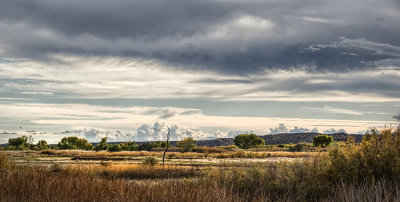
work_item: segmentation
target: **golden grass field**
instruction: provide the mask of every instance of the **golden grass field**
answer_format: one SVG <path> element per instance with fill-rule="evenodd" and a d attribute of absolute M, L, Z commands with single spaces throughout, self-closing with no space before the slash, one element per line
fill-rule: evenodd
<path fill-rule="evenodd" d="M 400 201 L 400 131 L 388 130 L 365 136 L 361 144 L 350 140 L 345 143 L 337 144 L 320 152 L 294 152 L 250 151 L 246 150 L 217 153 L 183 153 L 171 152 L 165 166 L 161 164 L 161 152 L 100 152 L 49 150 L 41 152 L 35 151 L 0 151 L 0 201 L 223 201 L 365 201 Z"/>

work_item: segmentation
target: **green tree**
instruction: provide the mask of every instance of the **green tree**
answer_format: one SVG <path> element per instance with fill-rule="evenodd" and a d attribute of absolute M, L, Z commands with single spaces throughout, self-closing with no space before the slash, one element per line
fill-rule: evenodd
<path fill-rule="evenodd" d="M 22 150 L 29 149 L 31 145 L 28 142 L 29 138 L 26 136 L 23 136 L 15 138 L 11 138 L 8 140 L 8 144 L 5 148 L 5 149 L 10 150 Z"/>
<path fill-rule="evenodd" d="M 165 141 L 161 141 L 159 140 L 155 142 L 154 141 L 155 147 L 160 147 L 165 148 L 167 146 L 167 142 Z M 169 142 L 168 143 L 169 148 L 171 146 Z"/>
<path fill-rule="evenodd" d="M 259 147 L 265 145 L 265 143 L 264 139 L 261 138 L 254 134 L 243 134 L 239 135 L 236 135 L 234 139 L 235 145 L 243 149 L 246 149 Z"/>
<path fill-rule="evenodd" d="M 89 150 L 93 148 L 92 144 L 88 143 L 89 142 L 85 139 L 81 139 L 77 137 L 71 136 L 73 137 L 66 137 L 62 138 L 62 140 L 58 143 L 58 147 L 61 149 L 82 149 Z"/>
<path fill-rule="evenodd" d="M 122 143 L 120 144 L 122 149 L 122 150 L 127 151 L 133 151 L 138 150 L 138 145 L 136 145 L 134 141 L 130 141 L 128 142 Z"/>
<path fill-rule="evenodd" d="M 122 150 L 122 148 L 120 144 L 112 144 L 108 146 L 108 151 L 113 152 L 123 151 Z"/>
<path fill-rule="evenodd" d="M 46 141 L 44 140 L 40 140 L 37 144 L 37 146 L 39 150 L 43 150 L 48 149 L 48 145 Z"/>
<path fill-rule="evenodd" d="M 157 164 L 158 162 L 157 158 L 156 158 L 152 156 L 147 156 L 149 157 L 145 157 L 145 159 L 143 161 L 143 165 L 149 166 L 153 166 Z"/>
<path fill-rule="evenodd" d="M 324 135 L 318 135 L 313 138 L 313 145 L 316 146 L 326 147 L 327 146 L 333 141 L 333 137 L 332 136 Z"/>
<path fill-rule="evenodd" d="M 9 145 L 17 147 L 18 146 L 24 145 L 22 146 L 24 146 L 28 144 L 28 137 L 26 136 L 21 136 L 23 137 L 11 138 L 8 140 L 9 144 Z"/>
<path fill-rule="evenodd" d="M 299 143 L 294 146 L 289 146 L 289 151 L 294 152 L 299 152 L 303 151 L 305 144 L 303 143 Z"/>
<path fill-rule="evenodd" d="M 177 143 L 177 146 L 183 148 L 184 151 L 192 151 L 195 147 L 196 140 L 192 139 L 194 138 L 188 137 L 190 138 L 185 138 Z"/>
<path fill-rule="evenodd" d="M 151 149 L 156 147 L 156 144 L 153 142 L 147 142 L 140 144 L 138 147 L 138 149 L 142 151 L 143 150 L 150 151 Z"/>
<path fill-rule="evenodd" d="M 103 138 L 102 138 L 100 142 L 95 146 L 95 150 L 98 151 L 103 150 L 107 150 L 108 147 L 107 140 L 109 138 L 105 137 Z"/>

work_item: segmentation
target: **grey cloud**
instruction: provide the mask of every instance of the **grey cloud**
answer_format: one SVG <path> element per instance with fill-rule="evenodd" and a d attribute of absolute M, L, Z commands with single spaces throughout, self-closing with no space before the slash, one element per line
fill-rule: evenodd
<path fill-rule="evenodd" d="M 198 114 L 202 114 L 201 110 L 197 109 L 192 109 L 194 110 L 185 110 L 185 111 L 180 113 L 179 115 L 189 115 Z"/>
<path fill-rule="evenodd" d="M 227 74 L 248 74 L 257 73 L 265 69 L 310 67 L 310 70 L 325 71 L 344 71 L 357 69 L 376 68 L 378 61 L 390 61 L 398 66 L 400 38 L 400 29 L 398 16 L 390 14 L 398 12 L 399 6 L 395 0 L 388 0 L 383 3 L 375 1 L 336 1 L 332 2 L 313 0 L 301 1 L 221 1 L 217 0 L 195 1 L 174 0 L 166 2 L 158 0 L 142 1 L 57 1 L 43 0 L 21 1 L 3 0 L 0 9 L 0 30 L 3 34 L 0 38 L 0 46 L 4 56 L 46 58 L 49 54 L 106 55 L 156 60 L 185 69 L 211 70 Z M 319 46 L 318 44 L 337 44 L 334 46 Z M 308 51 L 310 45 L 315 48 Z"/>
<path fill-rule="evenodd" d="M 318 129 L 316 128 L 311 129 L 311 130 L 307 128 L 304 128 L 296 126 L 293 129 L 289 130 L 289 133 L 311 133 L 309 132 L 314 133 L 318 133 Z"/>
<path fill-rule="evenodd" d="M 107 137 L 107 141 L 110 142 L 130 141 L 133 141 L 137 135 L 129 133 L 124 133 L 118 130 L 114 131 L 103 131 L 95 129 L 91 128 L 93 129 L 86 130 L 88 129 L 85 129 L 82 131 L 83 135 L 83 137 L 87 139 L 90 142 L 97 142 L 101 140 L 101 138 Z"/>
<path fill-rule="evenodd" d="M 294 126 L 293 129 L 289 129 L 286 125 L 281 123 L 278 127 L 268 129 L 270 130 L 270 134 L 290 133 L 318 133 L 318 129 L 316 128 L 310 129 L 297 126 Z"/>
<path fill-rule="evenodd" d="M 234 130 L 236 131 L 231 131 L 227 133 L 227 137 L 232 138 L 233 138 L 238 135 L 243 134 L 254 134 L 254 131 L 252 130 Z"/>
<path fill-rule="evenodd" d="M 279 124 L 279 126 L 275 128 L 270 128 L 269 131 L 270 129 L 270 134 L 271 134 L 287 133 L 288 132 L 288 128 L 284 125 L 286 124 L 281 124 L 283 123 Z"/>
<path fill-rule="evenodd" d="M 346 133 L 348 132 L 344 129 L 339 129 L 337 130 L 333 128 L 332 128 L 328 130 L 326 130 L 322 133 L 324 134 L 328 134 L 341 133 Z"/>
<path fill-rule="evenodd" d="M 167 119 L 173 117 L 177 115 L 188 115 L 197 114 L 201 114 L 201 110 L 197 109 L 179 109 L 167 107 L 163 107 L 165 108 L 158 108 L 147 110 L 143 113 L 146 114 L 155 114 L 159 115 L 159 118 L 162 119 Z"/>
<path fill-rule="evenodd" d="M 168 130 L 167 126 L 164 123 L 156 122 L 153 125 L 149 124 L 144 124 L 137 129 L 137 133 L 136 140 L 141 141 L 145 141 L 166 140 Z M 191 137 L 195 139 L 203 139 L 210 135 L 205 134 L 202 130 L 195 130 L 187 129 L 180 127 L 176 125 L 169 126 L 170 130 L 170 140 L 182 140 L 182 139 L 187 137 Z"/>
<path fill-rule="evenodd" d="M 162 115 L 159 116 L 160 119 L 167 119 L 172 117 L 178 114 L 177 113 L 176 111 L 173 111 L 168 108 L 162 110 Z"/>
<path fill-rule="evenodd" d="M 398 121 L 400 121 L 400 112 L 399 115 L 391 117 L 397 120 Z M 400 123 L 399 126 L 400 128 Z"/>
<path fill-rule="evenodd" d="M 396 116 L 393 116 L 394 119 L 399 120 L 400 120 L 400 114 Z"/>
<path fill-rule="evenodd" d="M 364 75 L 360 72 L 353 75 L 354 76 L 339 74 L 328 74 L 318 75 L 312 74 L 305 76 L 299 76 L 299 78 L 281 79 L 271 80 L 267 82 L 260 80 L 256 81 L 262 85 L 253 89 L 252 93 L 263 92 L 271 92 L 275 91 L 278 92 L 283 91 L 292 92 L 293 94 L 314 93 L 324 94 L 338 92 L 347 92 L 351 94 L 366 93 L 373 93 L 389 97 L 400 97 L 400 78 L 398 74 L 392 73 L 385 73 L 383 72 L 378 75 L 371 71 L 371 75 Z M 323 79 L 323 83 L 319 81 Z M 265 83 L 265 85 L 261 84 Z"/>

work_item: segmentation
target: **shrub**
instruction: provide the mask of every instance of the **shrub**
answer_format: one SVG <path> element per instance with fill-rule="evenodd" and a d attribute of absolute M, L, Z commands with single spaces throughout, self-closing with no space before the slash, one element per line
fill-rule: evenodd
<path fill-rule="evenodd" d="M 282 148 L 284 148 L 286 146 L 282 144 L 278 144 L 277 147 Z"/>
<path fill-rule="evenodd" d="M 233 151 L 241 149 L 237 146 L 235 145 L 229 145 L 227 146 L 220 146 L 216 147 L 219 148 L 223 149 L 227 151 Z"/>
<path fill-rule="evenodd" d="M 8 155 L 7 157 L 6 153 L 2 152 L 0 152 L 0 171 L 11 167 L 13 165 L 9 160 Z"/>
<path fill-rule="evenodd" d="M 378 180 L 383 178 L 400 181 L 400 129 L 394 132 L 390 129 L 386 129 L 380 132 L 373 130 L 371 134 L 366 134 L 360 144 L 356 144 L 353 138 L 350 138 L 346 143 L 333 148 L 329 151 L 328 166 L 325 173 L 328 179 L 336 181 L 342 180 L 347 181 L 354 181 L 358 182 Z"/>
<path fill-rule="evenodd" d="M 30 149 L 30 148 L 32 145 L 33 137 L 31 136 L 22 136 L 20 137 L 14 138 L 10 138 L 8 141 L 8 145 L 4 148 L 7 150 L 25 150 Z"/>
<path fill-rule="evenodd" d="M 165 148 L 167 146 L 167 142 L 165 141 L 161 141 L 157 140 L 159 141 L 154 142 L 154 146 L 157 147 Z M 168 147 L 171 147 L 171 145 L 169 141 L 168 143 Z"/>
<path fill-rule="evenodd" d="M 45 149 L 47 150 L 43 150 L 39 153 L 43 154 L 48 155 L 55 155 L 55 151 L 50 149 Z"/>
<path fill-rule="evenodd" d="M 85 139 L 81 139 L 77 137 L 71 136 L 73 137 L 66 137 L 62 138 L 62 140 L 58 143 L 58 147 L 61 149 L 81 149 L 90 150 L 93 148 L 92 144 L 88 143 L 89 142 Z"/>
<path fill-rule="evenodd" d="M 107 137 L 103 137 L 99 143 L 99 144 L 96 145 L 94 149 L 96 150 L 96 151 L 107 150 L 108 146 L 107 141 L 108 138 Z"/>
<path fill-rule="evenodd" d="M 100 164 L 101 166 L 106 167 L 110 166 L 112 163 L 108 161 L 101 161 Z"/>
<path fill-rule="evenodd" d="M 136 145 L 134 141 L 128 141 L 130 142 L 122 143 L 121 142 L 121 147 L 123 151 L 134 151 L 138 150 L 138 145 Z"/>
<path fill-rule="evenodd" d="M 44 140 L 40 140 L 37 144 L 37 146 L 39 150 L 43 150 L 48 149 L 48 145 L 46 141 Z"/>
<path fill-rule="evenodd" d="M 158 162 L 158 161 L 155 157 L 151 156 L 147 157 L 146 156 L 144 160 L 143 161 L 143 165 L 152 166 L 156 165 Z"/>
<path fill-rule="evenodd" d="M 294 152 L 299 152 L 303 151 L 305 144 L 303 143 L 299 143 L 294 146 L 289 146 L 289 151 Z"/>
<path fill-rule="evenodd" d="M 140 151 L 145 150 L 145 151 L 149 151 L 156 147 L 156 144 L 152 142 L 145 142 L 147 143 L 143 143 L 138 146 L 138 148 Z"/>
<path fill-rule="evenodd" d="M 333 141 L 333 137 L 332 136 L 324 135 L 318 135 L 313 138 L 313 145 L 316 146 L 326 147 L 327 146 Z"/>
<path fill-rule="evenodd" d="M 62 169 L 60 165 L 56 163 L 54 163 L 51 167 L 51 172 L 53 172 L 57 173 L 62 171 Z"/>
<path fill-rule="evenodd" d="M 122 150 L 122 146 L 121 148 L 120 144 L 112 144 L 108 146 L 108 151 L 113 152 L 123 151 Z"/>
<path fill-rule="evenodd" d="M 183 148 L 183 149 L 185 152 L 190 151 L 192 151 L 195 147 L 196 140 L 192 139 L 194 138 L 188 137 L 190 138 L 185 138 L 177 143 L 177 146 Z"/>
<path fill-rule="evenodd" d="M 241 148 L 244 149 L 254 148 L 259 147 L 265 145 L 265 140 L 259 137 L 254 134 L 242 134 L 237 136 L 236 136 L 234 140 L 235 144 L 236 145 Z"/>
<path fill-rule="evenodd" d="M 17 147 L 16 147 L 12 145 L 8 145 L 3 149 L 8 150 L 17 150 Z"/>

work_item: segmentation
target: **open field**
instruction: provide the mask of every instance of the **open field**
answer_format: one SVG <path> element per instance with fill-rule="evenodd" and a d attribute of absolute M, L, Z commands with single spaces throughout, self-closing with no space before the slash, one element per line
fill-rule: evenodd
<path fill-rule="evenodd" d="M 95 163 L 83 165 L 74 163 L 45 165 L 45 164 L 11 164 L 0 171 L 0 201 L 7 201 L 224 201 L 344 201 L 398 201 L 400 197 L 400 187 L 391 181 L 379 180 L 372 183 L 335 183 L 320 180 L 314 175 L 316 171 L 320 172 L 320 162 L 310 157 L 305 163 L 297 162 L 255 163 L 247 163 L 242 166 L 209 166 L 205 167 L 172 165 L 160 166 L 162 165 L 149 166 L 116 162 L 107 164 L 101 163 Z M 18 154 L 14 153 L 10 160 Z M 26 156 L 26 153 L 19 155 Z"/>
<path fill-rule="evenodd" d="M 13 158 L 13 161 L 18 164 L 36 165 L 69 164 L 99 164 L 104 161 L 122 164 L 141 164 L 146 157 L 150 156 L 155 157 L 158 161 L 162 161 L 162 152 L 131 151 L 115 152 L 111 152 L 103 151 L 99 152 L 79 150 L 46 150 L 44 151 L 3 151 Z M 240 151 L 230 151 L 232 152 L 218 153 L 200 153 L 188 152 L 184 153 L 178 152 L 168 152 L 166 156 L 165 163 L 169 165 L 181 165 L 200 166 L 204 167 L 211 166 L 218 166 L 231 164 L 256 163 L 272 163 L 280 161 L 300 161 L 306 158 L 312 158 L 324 154 L 320 152 L 262 152 Z"/>
<path fill-rule="evenodd" d="M 160 162 L 162 152 L 100 152 L 75 150 L 37 151 L 0 151 L 0 201 L 193 201 L 400 201 L 400 131 L 388 130 L 366 136 L 360 144 L 350 140 L 346 143 L 334 145 L 325 152 L 306 152 L 300 153 L 254 151 L 244 150 L 219 153 L 184 153 L 170 152 L 175 156 L 168 158 L 164 167 Z"/>

